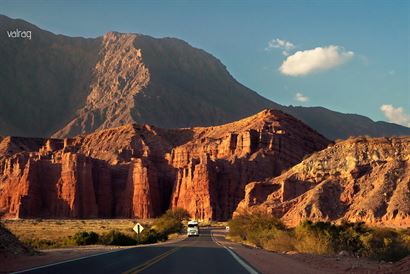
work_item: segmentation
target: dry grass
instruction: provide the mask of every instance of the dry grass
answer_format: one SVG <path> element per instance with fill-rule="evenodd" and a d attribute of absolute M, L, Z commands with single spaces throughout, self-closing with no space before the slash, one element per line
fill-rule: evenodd
<path fill-rule="evenodd" d="M 117 230 L 123 233 L 133 235 L 133 227 L 138 221 L 134 219 L 88 219 L 84 220 L 52 219 L 25 219 L 23 220 L 1 220 L 2 223 L 15 235 L 21 240 L 24 241 L 35 239 L 44 240 L 56 241 L 72 236 L 76 233 L 82 231 L 93 231 L 99 234 L 107 233 L 111 230 Z M 144 219 L 144 221 L 139 221 L 143 225 L 151 222 Z"/>

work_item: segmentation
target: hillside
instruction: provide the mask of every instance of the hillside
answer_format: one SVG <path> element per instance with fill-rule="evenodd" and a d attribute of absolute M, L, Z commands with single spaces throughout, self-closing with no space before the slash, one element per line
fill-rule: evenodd
<path fill-rule="evenodd" d="M 216 58 L 203 50 L 195 48 L 181 40 L 173 38 L 156 38 L 139 34 L 110 32 L 101 37 L 93 38 L 70 37 L 52 34 L 22 20 L 13 19 L 0 15 L 0 57 L 3 64 L 0 68 L 0 97 L 0 135 L 12 135 L 34 137 L 72 137 L 79 134 L 85 134 L 102 129 L 121 126 L 128 123 L 146 123 L 165 128 L 217 125 L 238 120 L 267 108 L 279 109 L 298 118 L 330 139 L 362 135 L 377 136 L 410 135 L 410 128 L 383 122 L 375 122 L 363 116 L 339 113 L 323 108 L 286 107 L 273 102 L 242 85 L 232 77 L 223 64 Z M 32 30 L 32 40 L 6 38 L 6 30 L 17 29 Z"/>
<path fill-rule="evenodd" d="M 340 142 L 312 155 L 280 176 L 252 183 L 247 185 L 245 198 L 239 205 L 237 210 L 256 208 L 260 208 L 280 217 L 290 225 L 296 225 L 303 219 L 334 221 L 345 219 L 352 221 L 363 221 L 370 224 L 391 226 L 408 227 L 410 219 L 410 137 L 405 137 L 397 138 L 355 138 Z"/>

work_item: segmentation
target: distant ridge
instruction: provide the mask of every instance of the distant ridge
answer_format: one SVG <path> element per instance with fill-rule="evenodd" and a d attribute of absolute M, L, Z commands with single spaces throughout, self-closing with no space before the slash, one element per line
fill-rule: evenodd
<path fill-rule="evenodd" d="M 0 135 L 13 135 L 39 137 L 55 136 L 60 137 L 89 133 L 101 129 L 119 126 L 131 122 L 152 124 L 160 127 L 169 128 L 216 125 L 237 120 L 256 113 L 266 108 L 275 108 L 293 115 L 330 139 L 344 139 L 350 136 L 368 135 L 375 137 L 381 136 L 410 135 L 410 128 L 384 122 L 374 122 L 368 118 L 360 115 L 339 113 L 320 107 L 286 107 L 273 102 L 242 85 L 233 78 L 219 60 L 202 50 L 193 47 L 181 40 L 173 38 L 164 38 L 158 39 L 138 34 L 124 34 L 112 32 L 97 38 L 68 37 L 63 35 L 54 35 L 22 20 L 13 19 L 0 15 L 0 35 L 6 35 L 6 30 L 19 28 L 33 31 L 31 40 L 1 38 L 0 49 L 0 58 L 2 62 L 0 69 L 0 97 Z"/>

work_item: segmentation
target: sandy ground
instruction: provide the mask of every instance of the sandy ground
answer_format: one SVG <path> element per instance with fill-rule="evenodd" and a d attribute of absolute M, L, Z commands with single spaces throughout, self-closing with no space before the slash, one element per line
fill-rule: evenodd
<path fill-rule="evenodd" d="M 76 247 L 52 249 L 40 250 L 39 254 L 35 255 L 22 255 L 16 256 L 0 257 L 0 273 L 8 273 L 16 271 L 19 271 L 36 267 L 65 261 L 99 254 L 121 250 L 128 248 L 135 248 L 135 246 L 127 247 L 96 245 L 91 245 L 93 246 Z M 187 237 L 184 235 L 180 235 L 176 238 L 163 243 L 149 244 L 152 245 L 161 245 L 181 241 Z"/>
<path fill-rule="evenodd" d="M 330 273 L 335 274 L 342 273 L 367 274 L 383 274 L 410 273 L 410 257 L 407 257 L 400 261 L 393 264 L 389 263 L 380 263 L 376 261 L 360 258 L 345 257 L 337 256 L 323 256 L 292 253 L 284 254 L 271 252 L 260 249 L 248 247 L 243 245 L 226 240 L 224 231 L 218 231 L 214 233 L 215 239 L 224 246 L 228 247 L 239 255 L 260 272 L 268 274 L 326 274 Z"/>
<path fill-rule="evenodd" d="M 101 234 L 109 232 L 111 230 L 117 230 L 123 233 L 134 235 L 133 226 L 138 222 L 143 224 L 152 222 L 149 220 L 144 220 L 144 221 L 132 219 L 51 219 L 5 219 L 0 221 L 5 227 L 21 240 L 24 241 L 32 239 L 41 239 L 55 241 L 60 241 L 67 238 L 69 236 L 73 236 L 76 232 L 83 231 L 92 231 Z"/>

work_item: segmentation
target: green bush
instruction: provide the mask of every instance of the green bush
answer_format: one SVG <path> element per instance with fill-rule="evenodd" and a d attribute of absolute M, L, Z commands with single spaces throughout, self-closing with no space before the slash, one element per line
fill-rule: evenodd
<path fill-rule="evenodd" d="M 153 229 L 147 229 L 143 230 L 140 236 L 140 244 L 148 244 L 155 243 L 161 241 L 166 241 L 167 239 L 167 235 L 159 232 Z"/>
<path fill-rule="evenodd" d="M 169 234 L 176 233 L 180 233 L 183 228 L 183 226 L 182 221 L 187 219 L 190 217 L 189 216 L 188 212 L 184 209 L 180 208 L 175 208 L 177 209 L 171 209 L 167 210 L 165 214 L 164 214 L 160 217 L 154 220 L 151 227 L 159 233 L 168 236 Z"/>
<path fill-rule="evenodd" d="M 305 253 L 319 254 L 320 255 L 327 254 L 331 254 L 335 253 L 333 246 L 333 240 L 335 232 L 335 228 L 329 223 L 320 222 L 316 223 L 312 223 L 311 221 L 301 222 L 301 224 L 295 228 L 294 233 L 296 241 L 295 243 L 295 247 L 297 251 Z"/>
<path fill-rule="evenodd" d="M 298 226 L 293 229 L 288 229 L 277 219 L 269 214 L 261 212 L 244 212 L 231 220 L 228 224 L 230 228 L 228 235 L 232 240 L 240 241 L 273 251 L 288 251 L 295 250 L 299 252 L 323 255 L 337 254 L 341 251 L 345 251 L 354 256 L 367 257 L 379 260 L 392 261 L 397 261 L 410 254 L 410 230 L 399 230 L 368 228 L 363 222 L 354 223 L 343 221 L 338 225 L 327 222 L 319 222 L 303 221 Z"/>
<path fill-rule="evenodd" d="M 361 222 L 355 223 L 344 221 L 339 225 L 332 224 L 328 222 L 318 222 L 314 223 L 310 221 L 305 221 L 295 228 L 295 234 L 296 242 L 295 246 L 298 251 L 302 252 L 318 254 L 333 254 L 341 251 L 345 251 L 352 255 L 359 256 L 363 253 L 364 247 L 361 237 L 366 234 L 371 233 L 371 230 Z"/>
<path fill-rule="evenodd" d="M 162 217 L 155 219 L 152 224 L 152 228 L 158 232 L 167 235 L 173 233 L 178 233 L 182 230 L 183 226 L 181 222 L 177 219 L 167 216 L 162 216 Z"/>
<path fill-rule="evenodd" d="M 175 219 L 181 222 L 184 220 L 188 220 L 190 217 L 188 211 L 182 208 L 174 208 L 172 209 L 168 209 L 165 213 L 165 214 L 160 217 L 162 217 Z"/>
<path fill-rule="evenodd" d="M 284 252 L 288 251 L 295 250 L 295 240 L 294 236 L 291 231 L 284 231 L 278 230 L 275 234 L 264 242 L 262 244 L 263 249 L 276 252 Z"/>
<path fill-rule="evenodd" d="M 368 257 L 375 259 L 389 261 L 397 261 L 401 259 L 410 254 L 410 251 L 406 243 L 398 232 L 388 229 L 375 229 L 368 233 L 363 235 L 362 234 L 360 238 L 363 244 L 363 250 L 362 255 Z"/>
<path fill-rule="evenodd" d="M 180 233 L 183 228 L 182 221 L 189 219 L 189 213 L 185 209 L 179 208 L 171 209 L 166 211 L 163 215 L 158 218 L 154 219 L 154 220 L 150 229 L 146 229 L 141 233 L 140 238 L 140 243 L 154 243 L 160 241 L 164 241 L 168 239 L 168 235 L 175 233 Z"/>
<path fill-rule="evenodd" d="M 124 246 L 135 245 L 137 244 L 137 240 L 135 238 L 120 232 L 116 230 L 112 230 L 100 236 L 100 243 L 107 245 L 115 245 Z"/>
<path fill-rule="evenodd" d="M 285 230 L 285 227 L 280 220 L 267 213 L 259 211 L 252 212 L 244 211 L 239 215 L 234 218 L 228 222 L 230 229 L 228 234 L 230 238 L 235 239 L 249 243 L 259 247 L 263 247 L 263 244 L 270 240 L 274 239 L 276 234 L 280 231 Z"/>
<path fill-rule="evenodd" d="M 72 238 L 72 239 L 76 245 L 88 245 L 97 244 L 99 239 L 99 235 L 97 233 L 93 232 L 92 232 L 80 231 L 82 232 L 77 232 Z"/>

